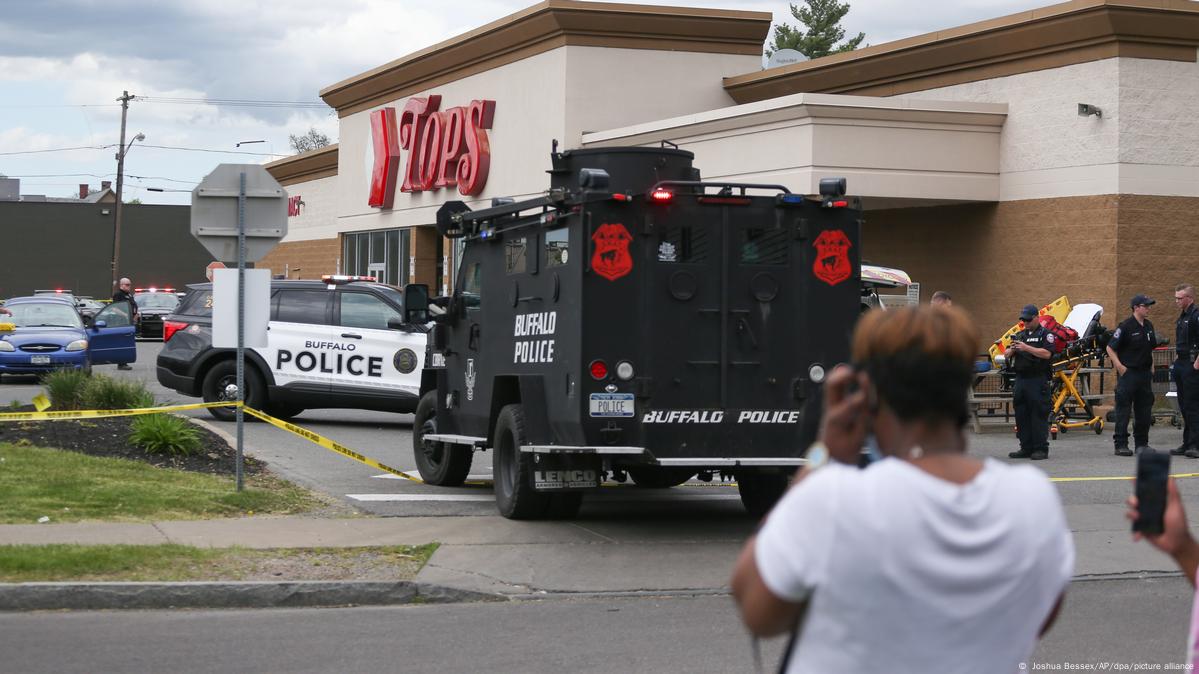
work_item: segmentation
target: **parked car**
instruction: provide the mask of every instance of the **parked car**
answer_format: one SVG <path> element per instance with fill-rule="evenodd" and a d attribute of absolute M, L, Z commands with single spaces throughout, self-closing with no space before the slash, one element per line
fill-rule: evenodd
<path fill-rule="evenodd" d="M 143 338 L 163 338 L 163 318 L 173 313 L 179 304 L 180 300 L 173 288 L 137 288 L 134 293 L 134 299 L 138 307 L 137 336 Z"/>
<path fill-rule="evenodd" d="M 98 302 L 94 298 L 86 296 L 76 296 L 76 307 L 83 318 L 93 318 L 100 310 L 104 308 L 105 304 Z"/>
<path fill-rule="evenodd" d="M 132 321 L 123 305 L 105 307 L 85 323 L 71 299 L 40 295 L 7 299 L 0 317 L 0 374 L 40 374 L 63 368 L 74 368 L 90 372 L 93 365 L 136 362 L 136 346 Z"/>
<path fill-rule="evenodd" d="M 355 408 L 404 413 L 414 412 L 417 403 L 426 344 L 426 331 L 406 332 L 398 328 L 403 314 L 403 295 L 397 288 L 360 277 L 330 276 L 319 280 L 272 280 L 267 348 L 246 349 L 245 402 L 278 418 L 290 418 L 309 408 Z M 236 399 L 235 350 L 212 346 L 213 297 L 211 283 L 192 285 L 185 301 L 164 322 L 164 345 L 157 359 L 158 382 L 180 393 L 212 402 Z M 209 413 L 222 421 L 234 418 L 232 408 L 212 408 Z"/>

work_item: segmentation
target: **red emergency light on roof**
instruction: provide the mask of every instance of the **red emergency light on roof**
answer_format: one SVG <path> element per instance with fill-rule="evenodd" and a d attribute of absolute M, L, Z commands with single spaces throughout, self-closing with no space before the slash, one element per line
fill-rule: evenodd
<path fill-rule="evenodd" d="M 654 202 L 661 203 L 669 203 L 673 198 L 673 193 L 664 188 L 658 188 L 649 193 L 649 199 Z"/>
<path fill-rule="evenodd" d="M 323 275 L 321 278 L 322 282 L 335 284 L 346 283 L 357 281 L 375 282 L 377 281 L 376 277 L 368 276 L 346 275 Z"/>
<path fill-rule="evenodd" d="M 176 290 L 172 287 L 166 287 L 162 288 L 152 287 L 147 288 L 135 288 L 134 291 L 136 293 L 142 293 L 173 292 Z"/>

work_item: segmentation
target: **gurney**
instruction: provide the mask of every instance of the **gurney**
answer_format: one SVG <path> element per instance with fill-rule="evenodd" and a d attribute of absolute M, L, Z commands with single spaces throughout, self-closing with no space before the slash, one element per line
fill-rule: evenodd
<path fill-rule="evenodd" d="M 1064 296 L 1041 308 L 1040 315 L 1051 315 L 1060 323 L 1074 330 L 1079 336 L 1053 357 L 1051 376 L 1051 391 L 1050 434 L 1055 440 L 1058 434 L 1076 428 L 1089 428 L 1097 434 L 1101 434 L 1105 424 L 1104 419 L 1095 413 L 1094 402 L 1107 396 L 1091 392 L 1091 374 L 1106 372 L 1106 347 L 1109 337 L 1107 329 L 1099 323 L 1103 310 L 1100 305 L 1087 303 L 1072 307 Z M 1002 369 L 1006 364 L 1005 353 L 1013 335 L 1025 327 L 1021 320 L 993 344 L 989 352 L 994 364 Z"/>

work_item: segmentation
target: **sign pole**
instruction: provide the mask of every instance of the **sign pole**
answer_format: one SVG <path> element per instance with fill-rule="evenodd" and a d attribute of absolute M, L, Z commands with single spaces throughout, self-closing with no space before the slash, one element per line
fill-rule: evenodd
<path fill-rule="evenodd" d="M 246 175 L 244 171 L 240 173 L 238 201 L 238 316 L 236 364 L 237 392 L 237 402 L 244 404 L 245 398 L 244 348 L 245 336 L 245 269 L 246 247 L 245 222 L 246 187 Z M 240 404 L 236 409 L 236 488 L 238 492 L 243 491 L 243 459 L 244 415 L 243 408 Z"/>

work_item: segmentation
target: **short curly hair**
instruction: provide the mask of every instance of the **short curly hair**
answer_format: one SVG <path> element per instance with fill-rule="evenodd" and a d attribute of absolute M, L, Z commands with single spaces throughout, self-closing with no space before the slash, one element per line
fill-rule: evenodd
<path fill-rule="evenodd" d="M 873 311 L 863 316 L 854 333 L 852 351 L 854 363 L 866 372 L 877 388 L 878 396 L 901 420 L 938 422 L 948 420 L 964 427 L 969 418 L 968 397 L 974 375 L 974 363 L 980 344 L 980 334 L 970 317 L 964 311 L 948 306 L 917 306 L 885 311 Z"/>

